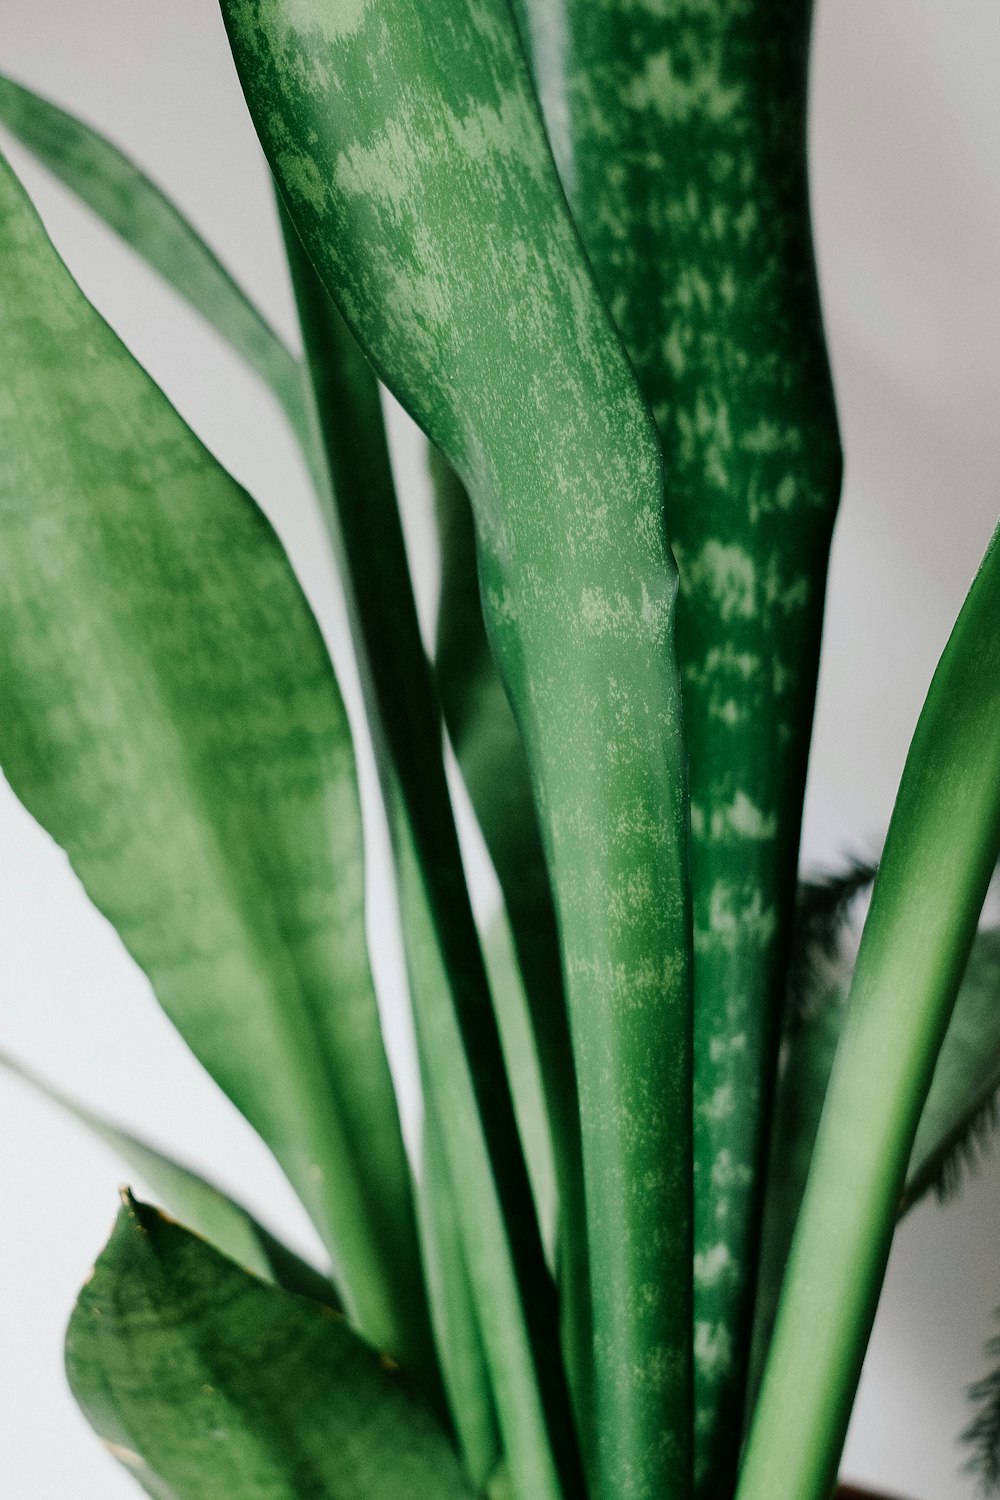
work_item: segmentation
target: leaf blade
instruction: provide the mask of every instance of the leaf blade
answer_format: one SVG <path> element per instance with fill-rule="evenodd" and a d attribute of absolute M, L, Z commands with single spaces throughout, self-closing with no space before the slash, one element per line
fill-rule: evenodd
<path fill-rule="evenodd" d="M 450 1500 L 472 1500 L 446 1437 L 384 1360 L 357 1337 L 337 1315 L 254 1279 L 193 1236 L 127 1195 L 112 1235 L 77 1303 L 67 1329 L 66 1362 L 71 1389 L 93 1427 L 145 1488 L 162 1500 L 204 1500 L 230 1494 L 244 1500 L 410 1500 L 419 1492 Z"/>
<path fill-rule="evenodd" d="M 273 392 L 308 456 L 310 437 L 302 396 L 301 365 L 183 214 L 144 172 L 100 132 L 11 78 L 0 73 L 0 123 L 138 255 L 171 285 L 221 336 Z"/>
<path fill-rule="evenodd" d="M 491 640 L 528 746 L 560 911 L 584 1129 L 584 1162 L 595 1304 L 600 1495 L 688 1489 L 690 1425 L 690 923 L 685 864 L 684 754 L 671 632 L 675 577 L 661 534 L 662 471 L 651 419 L 591 277 L 556 177 L 511 15 L 492 0 L 457 0 L 433 9 L 404 0 L 334 13 L 321 4 L 226 0 L 223 10 L 251 113 L 307 251 L 379 373 L 457 469 L 474 501 Z M 667 1284 L 670 1297 L 636 1295 L 637 1288 Z"/>
<path fill-rule="evenodd" d="M 378 1018 L 363 932 L 360 816 L 347 720 L 319 632 L 275 536 L 257 508 L 205 451 L 72 282 L 10 168 L 0 162 L 0 264 L 5 370 L 0 488 L 5 542 L 0 570 L 0 670 L 4 699 L 0 760 L 19 797 L 65 849 L 92 900 L 110 918 L 186 1040 L 274 1151 L 321 1230 L 353 1314 L 386 1346 L 421 1360 L 421 1297 L 409 1176 Z"/>
<path fill-rule="evenodd" d="M 806 1500 L 821 1500 L 833 1482 L 880 1287 L 915 1134 L 1000 848 L 1000 554 L 995 534 L 938 665 L 911 744 L 876 881 L 853 980 L 847 1021 L 837 1053 L 785 1280 L 775 1331 L 741 1474 L 737 1500 L 760 1500 L 784 1489 Z"/>
<path fill-rule="evenodd" d="M 0 1051 L 0 1066 L 84 1127 L 142 1179 L 166 1211 L 249 1272 L 336 1309 L 340 1306 L 335 1289 L 324 1276 L 276 1239 L 249 1211 L 199 1174 L 67 1096 Z"/>

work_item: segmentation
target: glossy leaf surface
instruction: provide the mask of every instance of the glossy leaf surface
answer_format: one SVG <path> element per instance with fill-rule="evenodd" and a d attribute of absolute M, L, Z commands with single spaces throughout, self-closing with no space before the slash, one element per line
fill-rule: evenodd
<path fill-rule="evenodd" d="M 0 761 L 16 793 L 66 851 L 90 898 L 112 922 L 190 1046 L 274 1151 L 323 1234 L 350 1312 L 373 1340 L 418 1365 L 428 1356 L 409 1178 L 369 970 L 363 926 L 360 816 L 347 720 L 319 632 L 274 533 L 252 501 L 214 462 L 71 281 L 13 173 L 0 165 L 0 336 L 4 348 L 0 488 L 4 545 L 0 557 Z"/>
<path fill-rule="evenodd" d="M 278 399 L 301 443 L 308 446 L 308 430 L 302 394 L 300 364 L 179 209 L 134 162 L 98 131 L 14 80 L 0 74 L 0 123 L 185 299 L 257 373 Z"/>
<path fill-rule="evenodd" d="M 127 1196 L 111 1237 L 78 1301 L 67 1330 L 66 1365 L 73 1394 L 111 1452 L 157 1500 L 425 1500 L 472 1500 L 446 1436 L 391 1363 L 361 1341 L 340 1315 L 260 1282 L 157 1212 Z"/>
<path fill-rule="evenodd" d="M 334 1308 L 339 1306 L 336 1291 L 321 1273 L 276 1239 L 249 1211 L 197 1173 L 49 1085 L 8 1056 L 0 1052 L 0 1066 L 69 1115 L 104 1144 L 143 1181 L 165 1210 L 247 1271 Z"/>
<path fill-rule="evenodd" d="M 691 863 L 695 932 L 695 1363 L 699 1492 L 729 1499 L 738 1446 L 773 1073 L 781 1008 L 830 530 L 841 478 L 837 429 L 816 297 L 806 189 L 805 110 L 809 0 L 716 0 L 664 5 L 657 0 L 516 0 L 564 187 L 595 272 L 656 418 L 663 444 L 668 535 L 681 573 L 677 633 L 691 776 Z"/>
<path fill-rule="evenodd" d="M 832 1486 L 882 1280 L 912 1145 L 1000 848 L 1000 548 L 993 540 L 939 663 L 910 748 L 871 901 L 851 988 L 847 1018 L 832 1072 L 778 1312 L 778 1318 L 741 1473 L 738 1500 L 771 1500 L 776 1493 L 794 1494 L 798 1500 L 823 1500 Z"/>
<path fill-rule="evenodd" d="M 663 538 L 660 454 L 651 421 L 569 220 L 510 12 L 501 0 L 450 0 L 433 8 L 410 0 L 331 7 L 315 0 L 224 0 L 223 8 L 241 78 L 262 142 L 311 258 L 382 377 L 455 467 L 473 497 L 488 630 L 526 742 L 555 887 L 584 1131 L 583 1148 L 595 1304 L 596 1426 L 602 1446 L 596 1492 L 604 1497 L 686 1490 L 690 1460 L 690 1036 L 685 814 L 679 692 L 671 639 L 675 578 Z"/>

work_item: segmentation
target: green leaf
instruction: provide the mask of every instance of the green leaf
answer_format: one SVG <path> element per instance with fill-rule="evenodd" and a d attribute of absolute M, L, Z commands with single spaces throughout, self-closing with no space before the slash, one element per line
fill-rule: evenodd
<path fill-rule="evenodd" d="M 533 1134 L 524 1136 L 538 1201 L 537 1179 L 551 1151 L 558 1186 L 559 1222 L 558 1247 L 560 1288 L 566 1310 L 563 1318 L 564 1346 L 582 1429 L 591 1404 L 589 1347 L 592 1329 L 578 1095 L 561 970 L 557 922 L 528 766 L 518 728 L 488 644 L 479 592 L 473 517 L 465 487 L 443 457 L 432 447 L 429 462 L 441 555 L 441 584 L 434 664 L 447 728 L 503 894 L 519 975 L 501 968 L 501 988 L 493 985 L 519 1119 L 530 1113 L 535 1073 L 540 1071 L 543 1111 Z M 505 1033 L 523 1033 L 525 1004 L 530 1037 L 514 1044 L 526 1066 L 512 1071 Z M 494 931 L 498 956 L 502 938 L 499 923 Z"/>
<path fill-rule="evenodd" d="M 275 1238 L 248 1210 L 194 1171 L 70 1098 L 1 1051 L 0 1066 L 69 1115 L 109 1148 L 141 1178 L 165 1209 L 249 1272 L 273 1281 L 296 1294 L 310 1297 L 330 1307 L 339 1307 L 336 1291 L 327 1278 Z"/>
<path fill-rule="evenodd" d="M 215 463 L 72 282 L 13 173 L 0 163 L 0 335 L 4 356 L 0 416 L 0 760 L 15 792 L 66 851 L 89 896 L 115 927 L 189 1045 L 273 1150 L 324 1237 L 346 1305 L 366 1336 L 420 1369 L 430 1363 L 408 1170 L 365 948 L 360 814 L 348 723 L 319 632 L 275 534 L 253 502 Z"/>
<path fill-rule="evenodd" d="M 497 1216 L 488 1129 L 505 1160 L 508 1210 L 520 1224 L 538 1275 L 544 1275 L 542 1253 L 505 1078 L 502 1053 L 464 874 L 443 763 L 440 716 L 421 636 L 396 497 L 378 384 L 360 350 L 308 261 L 296 233 L 281 210 L 291 277 L 297 301 L 329 482 L 319 494 L 339 563 L 392 845 L 427 1109 L 419 1208 L 432 1308 L 448 1396 L 470 1475 L 482 1481 L 496 1463 L 495 1406 L 477 1303 L 499 1310 L 487 1355 L 504 1370 L 516 1412 L 504 1412 L 508 1428 L 526 1408 L 529 1427 L 537 1418 L 532 1366 L 524 1363 L 524 1331 L 515 1275 L 503 1233 L 483 1239 L 478 1230 Z M 488 1124 L 484 1124 L 469 1084 L 465 1053 L 476 1061 L 480 1078 L 492 1080 Z M 542 1349 L 555 1348 L 555 1308 L 551 1296 L 547 1324 L 535 1337 Z M 447 1013 L 443 1029 L 434 1018 L 443 1007 Z M 530 1463 L 531 1445 L 517 1440 Z M 456 1237 L 449 1221 L 455 1217 L 462 1233 Z M 456 1090 L 444 1072 L 461 1077 Z M 480 1257 L 471 1263 L 473 1237 Z"/>
<path fill-rule="evenodd" d="M 0 74 L 0 120 L 10 133 L 180 294 L 221 336 L 271 390 L 281 406 L 308 457 L 311 440 L 303 397 L 301 365 L 178 208 L 120 149 L 93 128 L 12 79 Z"/>
<path fill-rule="evenodd" d="M 126 1195 L 115 1229 L 73 1311 L 66 1336 L 66 1367 L 73 1394 L 108 1448 L 156 1500 L 397 1500 L 472 1500 L 446 1437 L 389 1361 L 362 1342 L 338 1314 L 256 1280 L 188 1232 Z"/>
<path fill-rule="evenodd" d="M 794 947 L 787 1024 L 773 1118 L 771 1150 L 756 1303 L 750 1390 L 755 1399 L 774 1322 L 788 1253 L 803 1195 L 828 1082 L 845 1021 L 854 955 L 845 949 L 841 918 L 851 897 L 873 880 L 875 871 L 857 867 L 841 879 L 803 889 L 800 905 L 800 935 Z M 995 1105 L 1000 1083 L 1000 931 L 987 928 L 977 933 L 938 1059 L 912 1151 L 899 1212 L 904 1215 L 929 1190 L 949 1195 L 967 1166 L 985 1149 L 997 1122 Z"/>
<path fill-rule="evenodd" d="M 695 1356 L 698 1493 L 730 1500 L 738 1450 L 766 1153 L 768 1107 L 778 1045 L 830 532 L 840 486 L 840 453 L 814 275 L 806 183 L 806 81 L 810 0 L 637 4 L 629 0 L 516 0 L 561 177 L 588 255 L 659 426 L 667 475 L 666 526 L 680 572 L 677 638 L 691 776 L 691 869 L 695 932 Z"/>
<path fill-rule="evenodd" d="M 825 1500 L 832 1485 L 880 1289 L 914 1138 L 1000 848 L 1000 549 L 995 535 L 939 663 L 911 744 L 875 885 L 852 983 L 847 1017 L 831 1077 L 785 1279 L 776 1327 L 745 1454 L 737 1500 L 773 1500 L 774 1494 L 794 1494 L 797 1500 Z"/>
<path fill-rule="evenodd" d="M 580 1100 L 594 1309 L 595 1415 L 585 1429 L 600 1434 L 595 1496 L 685 1495 L 690 1475 L 691 1058 L 684 750 L 671 625 L 676 582 L 662 530 L 662 474 L 656 433 L 568 216 L 510 11 L 497 0 L 398 0 L 330 7 L 317 0 L 224 0 L 223 10 L 251 113 L 306 250 L 377 370 L 462 477 L 473 501 L 488 632 L 526 744 L 557 903 Z M 522 1500 L 553 1493 L 554 1485 L 523 1478 Z M 527 1448 L 504 1437 L 509 1463 L 525 1462 Z M 519 1230 L 503 1204 L 507 1234 Z"/>

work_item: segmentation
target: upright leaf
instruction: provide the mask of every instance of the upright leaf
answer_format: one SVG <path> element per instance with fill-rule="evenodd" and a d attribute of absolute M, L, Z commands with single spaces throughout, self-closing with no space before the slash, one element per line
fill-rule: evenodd
<path fill-rule="evenodd" d="M 802 985 L 789 997 L 790 1009 L 774 1115 L 751 1359 L 750 1399 L 755 1400 L 777 1309 L 787 1259 L 803 1195 L 829 1079 L 846 1016 L 852 973 L 852 955 L 836 951 L 802 962 Z M 1000 1085 L 1000 930 L 988 928 L 977 933 L 921 1115 L 899 1207 L 900 1217 L 933 1188 L 945 1195 L 953 1190 L 965 1167 L 986 1147 L 997 1125 L 996 1103 Z M 875 874 L 862 871 L 859 876 L 868 884 Z"/>
<path fill-rule="evenodd" d="M 298 361 L 174 203 L 113 143 L 84 122 L 10 78 L 0 75 L 0 123 L 190 304 L 264 381 L 279 401 L 308 456 L 309 434 Z"/>
<path fill-rule="evenodd" d="M 911 744 L 873 893 L 852 983 L 847 1019 L 834 1064 L 740 1480 L 737 1500 L 772 1500 L 777 1493 L 824 1500 L 832 1485 L 881 1284 L 915 1133 L 1000 848 L 1000 547 L 995 536 L 939 663 Z"/>
<path fill-rule="evenodd" d="M 469 1266 L 447 1220 L 474 1211 L 466 1185 L 470 1180 L 488 1191 L 491 1167 L 483 1148 L 476 1111 L 455 1120 L 436 1097 L 435 1054 L 426 1039 L 433 1010 L 443 1006 L 464 1014 L 467 1046 L 484 1076 L 494 1078 L 500 1112 L 490 1122 L 517 1169 L 517 1138 L 510 1101 L 503 1098 L 503 1063 L 444 772 L 440 717 L 421 637 L 398 508 L 377 380 L 307 259 L 295 231 L 279 203 L 293 287 L 299 311 L 327 482 L 320 489 L 321 508 L 337 555 L 392 843 L 427 1107 L 420 1188 L 424 1256 L 448 1395 L 471 1476 L 484 1479 L 495 1463 L 495 1414 L 475 1299 L 469 1298 Z M 479 1296 L 503 1304 L 509 1272 L 502 1255 L 476 1268 Z M 513 1208 L 531 1234 L 532 1208 L 524 1169 Z M 520 1402 L 534 1403 L 532 1373 L 521 1368 L 511 1386 Z M 520 1322 L 516 1300 L 503 1306 L 502 1327 L 516 1332 Z M 463 1066 L 461 1041 L 450 1037 L 455 1065 Z M 416 930 L 427 934 L 427 945 L 415 942 Z"/>
<path fill-rule="evenodd" d="M 578 1095 L 561 970 L 557 922 L 528 767 L 517 724 L 488 645 L 479 590 L 473 517 L 465 487 L 441 455 L 431 448 L 430 464 L 441 553 L 441 592 L 436 636 L 435 667 L 448 731 L 503 894 L 521 981 L 497 994 L 498 1007 L 514 991 L 508 1010 L 512 1024 L 518 1024 L 519 989 L 526 999 L 534 1052 L 540 1072 L 548 1138 L 553 1155 L 558 1193 L 558 1269 L 564 1304 L 563 1329 L 569 1369 L 581 1413 L 589 1409 L 591 1313 Z"/>
<path fill-rule="evenodd" d="M 192 1049 L 272 1148 L 323 1234 L 351 1315 L 371 1339 L 418 1367 L 431 1367 L 408 1172 L 365 949 L 359 806 L 347 720 L 321 638 L 281 547 L 258 508 L 215 463 L 71 281 L 13 173 L 0 162 L 0 337 L 4 358 L 0 413 L 0 761 L 17 795 L 67 852 L 91 899 L 110 919 Z"/>
<path fill-rule="evenodd" d="M 737 1454 L 768 1132 L 830 532 L 841 477 L 837 428 L 821 330 L 810 240 L 805 157 L 805 94 L 810 0 L 516 0 L 564 187 L 595 272 L 657 420 L 665 453 L 667 533 L 681 572 L 677 632 L 691 775 L 691 868 L 695 932 L 695 1366 L 699 1492 L 729 1500 Z"/>
<path fill-rule="evenodd" d="M 389 1360 L 364 1344 L 337 1314 L 258 1281 L 155 1211 L 127 1196 L 115 1229 L 74 1309 L 66 1334 L 66 1364 L 71 1388 L 88 1419 L 112 1453 L 157 1500 L 415 1500 L 473 1500 L 447 1439 Z"/>
<path fill-rule="evenodd" d="M 323 1275 L 275 1238 L 251 1213 L 200 1175 L 68 1097 L 0 1051 L 0 1067 L 20 1079 L 83 1126 L 143 1179 L 165 1210 L 248 1271 L 331 1307 L 339 1307 L 336 1291 Z"/>
<path fill-rule="evenodd" d="M 679 688 L 671 644 L 675 578 L 663 535 L 661 466 L 655 431 L 569 219 L 506 0 L 324 4 L 322 0 L 224 0 L 223 9 L 248 101 L 264 146 L 309 254 L 376 367 L 460 474 L 474 502 L 487 625 L 528 749 L 556 897 L 579 1088 L 595 1321 L 597 1495 L 685 1494 L 690 1470 L 690 931 L 685 876 L 686 832 Z"/>

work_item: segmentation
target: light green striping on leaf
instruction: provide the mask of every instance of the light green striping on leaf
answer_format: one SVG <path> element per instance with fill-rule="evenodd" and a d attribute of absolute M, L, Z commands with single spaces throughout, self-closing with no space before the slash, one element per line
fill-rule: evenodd
<path fill-rule="evenodd" d="M 805 167 L 805 93 L 810 0 L 516 0 L 564 186 L 592 266 L 656 418 L 664 450 L 666 529 L 680 572 L 677 630 L 692 796 L 691 873 L 695 929 L 695 1242 L 703 1258 L 723 1239 L 729 1251 L 724 1270 L 695 1288 L 698 1491 L 703 1500 L 730 1500 L 738 1454 L 771 1085 L 776 1052 L 829 537 L 839 486 L 839 446 L 812 265 Z M 740 796 L 753 808 L 758 836 L 747 845 L 719 820 Z"/>
<path fill-rule="evenodd" d="M 449 1442 L 392 1363 L 362 1342 L 340 1315 L 262 1283 L 128 1194 L 113 1233 L 79 1298 L 66 1333 L 66 1368 L 73 1394 L 112 1454 L 159 1500 L 391 1500 L 473 1500 Z"/>
<path fill-rule="evenodd" d="M 432 1370 L 407 1167 L 365 947 L 360 816 L 348 723 L 320 635 L 280 545 L 258 508 L 211 458 L 80 292 L 59 260 L 16 177 L 0 162 L 0 339 L 4 352 L 0 449 L 0 762 L 18 796 L 66 851 L 86 890 L 149 977 L 160 1002 L 193 1050 L 273 1150 L 323 1235 L 350 1313 L 369 1337 L 418 1368 Z"/>
<path fill-rule="evenodd" d="M 584 1423 L 600 1436 L 593 1492 L 603 1500 L 686 1493 L 690 1469 L 690 921 L 685 875 L 684 751 L 671 629 L 676 576 L 665 545 L 660 450 L 648 409 L 596 288 L 566 208 L 507 0 L 379 0 L 357 31 L 318 51 L 309 25 L 289 43 L 289 13 L 282 0 L 224 0 L 223 9 L 250 109 L 295 223 L 320 274 L 382 377 L 458 471 L 473 498 L 487 627 L 527 748 L 556 898 L 584 1134 L 582 1143 L 593 1285 L 596 1417 Z M 538 1438 L 504 1433 L 509 1464 L 524 1463 Z"/>

